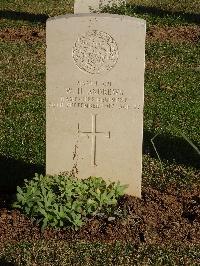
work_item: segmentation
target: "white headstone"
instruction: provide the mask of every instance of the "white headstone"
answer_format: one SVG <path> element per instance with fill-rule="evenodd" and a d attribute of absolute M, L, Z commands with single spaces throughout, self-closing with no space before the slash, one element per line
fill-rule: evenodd
<path fill-rule="evenodd" d="M 75 0 L 74 5 L 74 14 L 85 13 L 90 13 L 94 11 L 99 11 L 99 9 L 107 5 L 111 6 L 114 5 L 115 5 L 119 6 L 127 1 L 124 0 Z"/>
<path fill-rule="evenodd" d="M 46 168 L 47 174 L 57 174 L 61 172 L 75 171 L 78 177 L 85 178 L 92 176 L 100 176 L 107 180 L 115 181 L 119 180 L 122 184 L 128 184 L 127 193 L 140 197 L 141 193 L 142 158 L 143 115 L 145 48 L 145 20 L 124 16 L 104 14 L 82 14 L 80 15 L 67 15 L 47 20 L 47 126 L 46 130 L 47 140 Z"/>

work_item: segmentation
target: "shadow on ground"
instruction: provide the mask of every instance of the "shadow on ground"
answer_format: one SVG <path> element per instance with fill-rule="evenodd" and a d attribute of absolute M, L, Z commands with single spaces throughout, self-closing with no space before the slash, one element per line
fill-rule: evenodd
<path fill-rule="evenodd" d="M 200 157 L 194 149 L 187 141 L 182 138 L 173 137 L 165 135 L 159 135 L 154 139 L 154 143 L 161 159 L 170 163 L 174 163 L 181 164 L 187 166 L 191 166 L 198 169 L 200 168 Z M 45 172 L 45 167 L 42 165 L 31 164 L 12 158 L 8 158 L 4 156 L 0 156 L 0 193 L 15 193 L 16 187 L 23 184 L 24 179 L 30 179 L 34 177 L 35 173 L 44 174 Z M 153 158 L 157 158 L 157 156 L 153 146 L 151 140 L 154 136 L 152 132 L 144 131 L 144 138 L 143 153 L 148 154 Z"/>
<path fill-rule="evenodd" d="M 4 259 L 1 259 L 0 257 L 0 266 L 16 266 L 16 264 L 8 262 Z"/>
<path fill-rule="evenodd" d="M 163 160 L 167 161 L 170 163 L 174 163 L 181 164 L 187 166 L 191 166 L 198 169 L 200 168 L 200 157 L 196 150 L 182 137 L 174 137 L 169 135 L 159 134 L 153 141 L 157 151 L 162 161 Z M 143 149 L 143 153 L 146 154 L 150 154 L 150 156 L 154 158 L 158 158 L 156 154 L 155 150 L 152 144 L 151 139 L 156 135 L 151 132 L 147 131 L 144 131 Z M 197 147 L 198 147 L 197 143 L 193 142 Z"/>
<path fill-rule="evenodd" d="M 14 158 L 8 158 L 4 156 L 0 156 L 0 170 L 1 168 L 0 175 L 0 193 L 15 193 L 16 189 L 16 187 L 22 185 L 24 181 L 24 179 L 30 179 L 34 177 L 35 173 L 39 173 L 44 174 L 45 170 L 44 166 L 40 165 L 32 164 L 24 162 L 19 160 L 15 160 Z"/>
<path fill-rule="evenodd" d="M 153 16 L 162 18 L 170 16 L 177 18 L 178 17 L 189 23 L 193 23 L 200 24 L 200 18 L 199 14 L 190 13 L 186 13 L 183 11 L 171 11 L 165 10 L 155 7 L 151 7 L 139 5 L 138 6 L 132 5 L 128 5 L 129 10 L 133 10 L 135 12 L 133 13 L 142 14 L 148 14 Z"/>
<path fill-rule="evenodd" d="M 45 14 L 34 14 L 26 12 L 20 12 L 8 10 L 2 10 L 4 11 L 0 11 L 0 19 L 20 20 L 28 21 L 30 22 L 34 22 L 45 23 L 48 18 L 49 17 Z"/>
<path fill-rule="evenodd" d="M 169 16 L 176 18 L 178 17 L 183 20 L 189 23 L 193 23 L 200 24 L 200 18 L 199 14 L 190 13 L 186 13 L 183 11 L 175 12 L 165 10 L 155 7 L 151 7 L 139 5 L 133 5 L 129 4 L 131 5 L 127 5 L 127 8 L 130 13 L 143 14 L 148 14 L 157 17 L 163 18 Z M 26 12 L 20 12 L 9 10 L 3 10 L 1 11 L 0 12 L 0 18 L 6 19 L 17 20 L 23 20 L 32 22 L 45 23 L 48 18 L 48 15 L 44 14 L 34 14 Z M 117 8 L 115 13 L 120 13 L 120 8 Z M 111 9 L 114 10 L 116 9 Z"/>

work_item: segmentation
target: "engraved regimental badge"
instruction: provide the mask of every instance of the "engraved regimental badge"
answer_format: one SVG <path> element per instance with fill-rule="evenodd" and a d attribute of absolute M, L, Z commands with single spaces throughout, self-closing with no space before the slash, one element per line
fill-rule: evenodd
<path fill-rule="evenodd" d="M 78 68 L 85 72 L 92 74 L 101 74 L 106 72 L 110 70 L 114 67 L 118 60 L 119 54 L 118 47 L 116 41 L 108 34 L 104 32 L 96 30 L 92 30 L 87 32 L 83 35 L 78 38 L 73 47 L 72 51 L 72 55 L 75 63 Z"/>

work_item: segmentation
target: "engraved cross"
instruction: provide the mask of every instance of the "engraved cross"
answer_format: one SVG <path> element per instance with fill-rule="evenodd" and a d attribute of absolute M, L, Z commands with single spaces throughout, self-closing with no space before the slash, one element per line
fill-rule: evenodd
<path fill-rule="evenodd" d="M 97 166 L 96 162 L 97 146 L 97 135 L 99 134 L 103 134 L 105 137 L 110 138 L 110 131 L 108 132 L 103 132 L 97 131 L 97 118 L 96 120 L 97 115 L 96 114 L 92 114 L 92 126 L 91 131 L 84 131 L 86 132 L 80 131 L 80 127 L 78 122 L 78 134 L 82 135 L 86 136 L 85 135 L 89 137 L 90 134 L 91 136 L 91 165 L 93 166 Z"/>

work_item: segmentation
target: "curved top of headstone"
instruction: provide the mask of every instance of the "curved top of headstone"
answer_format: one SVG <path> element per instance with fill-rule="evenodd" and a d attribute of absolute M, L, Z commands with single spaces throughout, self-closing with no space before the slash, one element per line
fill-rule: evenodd
<path fill-rule="evenodd" d="M 109 18 L 125 20 L 129 20 L 137 22 L 141 24 L 146 25 L 146 21 L 143 19 L 130 16 L 124 15 L 113 14 L 105 13 L 98 14 L 96 13 L 91 13 L 87 14 L 84 13 L 80 14 L 71 14 L 61 15 L 53 17 L 48 18 L 46 22 L 54 20 L 67 19 L 79 17 L 86 17 L 84 18 L 90 17 L 95 18 L 93 17 L 104 18 Z"/>

